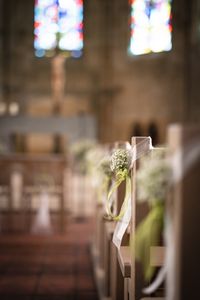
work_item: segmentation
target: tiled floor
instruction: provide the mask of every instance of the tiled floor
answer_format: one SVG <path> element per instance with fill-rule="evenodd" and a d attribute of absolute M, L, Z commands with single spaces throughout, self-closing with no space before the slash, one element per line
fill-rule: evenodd
<path fill-rule="evenodd" d="M 89 250 L 89 242 L 91 238 L 91 224 L 88 220 L 80 223 L 73 222 L 67 225 L 65 234 L 53 234 L 48 236 L 42 235 L 31 235 L 23 233 L 12 234 L 5 233 L 0 235 L 0 300 L 80 300 L 97 300 L 97 295 L 92 272 L 91 260 Z"/>

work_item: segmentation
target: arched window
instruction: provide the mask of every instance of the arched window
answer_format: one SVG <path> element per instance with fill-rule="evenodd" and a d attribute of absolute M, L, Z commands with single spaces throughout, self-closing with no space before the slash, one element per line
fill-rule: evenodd
<path fill-rule="evenodd" d="M 55 54 L 55 50 L 64 51 L 74 57 L 80 57 L 82 53 L 83 43 L 83 0 L 35 0 L 34 21 L 34 41 L 35 55 L 38 57 L 48 56 L 52 56 Z"/>
<path fill-rule="evenodd" d="M 172 31 L 171 18 L 171 4 L 172 0 L 130 0 L 131 10 L 131 30 L 130 47 L 129 49 L 131 54 L 135 55 L 148 54 L 146 53 L 169 51 L 172 47 L 171 35 Z"/>

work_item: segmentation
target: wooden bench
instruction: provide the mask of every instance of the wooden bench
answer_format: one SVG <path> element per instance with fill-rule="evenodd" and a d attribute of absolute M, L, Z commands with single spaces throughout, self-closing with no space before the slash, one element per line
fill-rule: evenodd
<path fill-rule="evenodd" d="M 171 258 L 168 266 L 167 281 L 167 299 L 172 300 L 178 300 L 199 299 L 200 269 L 200 236 L 199 231 L 200 209 L 200 125 L 182 125 L 176 124 L 170 126 L 168 132 L 168 143 L 170 148 L 173 171 L 173 182 L 168 201 L 167 210 L 170 224 L 169 231 L 169 239 L 167 249 Z"/>

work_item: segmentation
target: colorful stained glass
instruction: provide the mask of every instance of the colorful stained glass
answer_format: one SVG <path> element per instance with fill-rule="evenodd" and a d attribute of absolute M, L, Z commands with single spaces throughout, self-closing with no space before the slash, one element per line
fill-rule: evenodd
<path fill-rule="evenodd" d="M 35 0 L 35 6 L 34 41 L 35 55 L 41 57 L 47 55 L 57 49 L 70 52 L 72 56 L 77 57 L 81 56 L 81 51 L 83 47 L 83 0 Z"/>
<path fill-rule="evenodd" d="M 171 18 L 171 0 L 130 0 L 131 8 L 131 31 L 130 48 L 130 52 L 135 55 L 145 54 L 152 52 L 160 52 L 167 51 L 171 50 L 172 46 L 172 39 L 171 35 L 172 31 Z"/>

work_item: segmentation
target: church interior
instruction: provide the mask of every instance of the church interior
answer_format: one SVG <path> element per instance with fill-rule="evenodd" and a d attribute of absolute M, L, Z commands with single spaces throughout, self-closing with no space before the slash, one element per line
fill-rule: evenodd
<path fill-rule="evenodd" d="M 198 231 L 200 207 L 199 202 L 200 184 L 200 1 L 194 0 L 0 0 L 0 300 L 184 300 L 199 299 L 200 236 Z"/>

